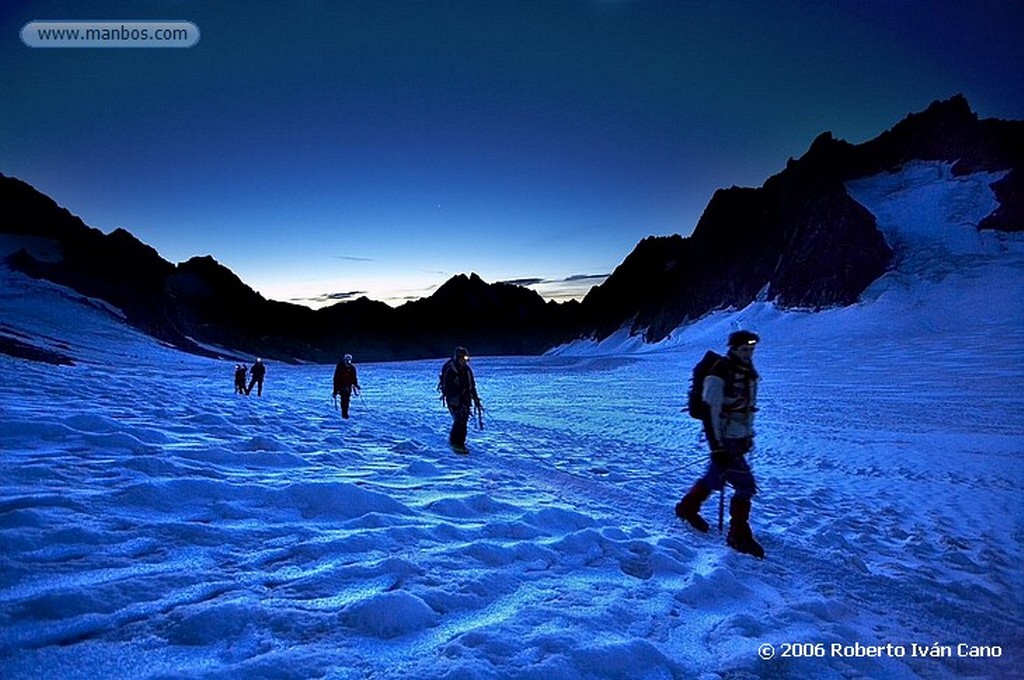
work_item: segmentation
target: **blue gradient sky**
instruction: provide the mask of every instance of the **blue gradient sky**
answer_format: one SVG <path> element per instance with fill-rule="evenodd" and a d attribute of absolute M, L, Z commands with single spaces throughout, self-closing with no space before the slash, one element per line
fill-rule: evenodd
<path fill-rule="evenodd" d="M 210 253 L 268 298 L 308 303 L 362 294 L 391 303 L 428 294 L 454 273 L 477 271 L 485 280 L 541 280 L 541 294 L 580 293 L 613 269 L 644 236 L 691 232 L 715 188 L 759 185 L 826 129 L 854 144 L 869 139 L 930 102 L 963 92 L 981 117 L 1024 118 L 1024 3 L 996 0 L 954 3 L 911 0 L 696 2 L 605 0 L 362 2 L 30 1 L 0 8 L 0 172 L 26 180 L 103 232 L 122 225 L 174 262 Z M 190 49 L 29 49 L 18 36 L 25 22 L 44 19 L 183 19 L 198 25 L 202 39 Z"/>

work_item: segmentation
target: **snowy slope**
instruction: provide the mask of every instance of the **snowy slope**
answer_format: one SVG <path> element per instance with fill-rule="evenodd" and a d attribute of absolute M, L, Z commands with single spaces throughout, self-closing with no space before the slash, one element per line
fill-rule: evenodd
<path fill-rule="evenodd" d="M 0 451 L 0 677 L 463 678 L 1020 677 L 1024 672 L 1021 558 L 1024 475 L 1021 310 L 1024 250 L 1020 237 L 977 235 L 970 226 L 992 209 L 987 175 L 953 179 L 944 166 L 924 164 L 848 187 L 877 217 L 899 256 L 897 269 L 877 283 L 859 306 L 816 314 L 778 311 L 770 303 L 709 317 L 656 346 L 580 343 L 543 358 L 474 359 L 488 414 L 485 430 L 471 432 L 469 457 L 454 456 L 445 446 L 448 419 L 433 392 L 440 360 L 360 366 L 364 393 L 344 422 L 330 404 L 331 367 L 270 365 L 263 399 L 232 395 L 232 365 L 176 353 L 124 328 L 112 314 L 59 288 L 0 271 L 0 314 L 7 329 L 61 346 L 78 363 L 59 368 L 0 357 Z M 758 445 L 752 459 L 760 484 L 751 523 L 769 553 L 764 562 L 731 552 L 717 534 L 697 535 L 674 519 L 671 507 L 700 471 L 705 456 L 694 423 L 681 413 L 690 366 L 707 347 L 718 347 L 737 322 L 763 333 L 757 361 L 764 378 Z M 959 645 L 988 646 L 989 658 L 961 657 Z M 758 658 L 762 644 L 774 644 L 774 659 Z"/>

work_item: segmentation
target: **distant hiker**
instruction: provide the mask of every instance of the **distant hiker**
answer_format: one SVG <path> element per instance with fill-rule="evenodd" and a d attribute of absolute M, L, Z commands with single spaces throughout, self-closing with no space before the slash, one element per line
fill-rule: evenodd
<path fill-rule="evenodd" d="M 237 364 L 235 368 L 234 379 L 235 389 L 235 393 L 242 394 L 246 394 L 246 379 L 247 369 L 245 365 Z"/>
<path fill-rule="evenodd" d="M 345 354 L 341 362 L 336 365 L 333 380 L 333 397 L 341 396 L 341 412 L 343 418 L 348 419 L 350 399 L 353 389 L 358 396 L 361 387 L 358 381 L 356 368 L 352 363 L 352 354 Z"/>
<path fill-rule="evenodd" d="M 481 401 L 477 392 L 474 374 L 469 365 L 469 351 L 463 347 L 456 347 L 453 357 L 444 364 L 440 372 L 438 388 L 442 395 L 442 399 L 451 414 L 453 421 L 449 437 L 450 446 L 458 453 L 468 453 L 466 442 L 469 420 L 473 406 L 481 417 L 483 409 Z"/>
<path fill-rule="evenodd" d="M 262 389 L 266 370 L 265 366 L 260 358 L 257 358 L 250 370 L 251 376 L 250 382 L 246 390 L 246 395 L 251 394 L 252 389 L 256 384 L 258 396 L 262 396 Z"/>
<path fill-rule="evenodd" d="M 707 532 L 710 526 L 699 514 L 701 504 L 716 490 L 721 491 L 728 482 L 735 491 L 730 503 L 730 523 L 727 544 L 735 550 L 761 558 L 765 556 L 762 546 L 754 539 L 749 523 L 751 500 L 758 488 L 745 455 L 753 447 L 753 425 L 756 403 L 758 374 L 751 359 L 760 336 L 742 329 L 730 334 L 728 341 L 728 354 L 722 358 L 710 353 L 704 358 L 714 360 L 702 385 L 694 385 L 691 389 L 698 390 L 705 408 L 701 418 L 711 453 L 711 459 L 705 473 L 675 507 L 676 514 L 700 532 Z M 695 383 L 700 367 L 699 363 L 694 372 Z M 691 402 L 690 414 L 696 415 Z"/>

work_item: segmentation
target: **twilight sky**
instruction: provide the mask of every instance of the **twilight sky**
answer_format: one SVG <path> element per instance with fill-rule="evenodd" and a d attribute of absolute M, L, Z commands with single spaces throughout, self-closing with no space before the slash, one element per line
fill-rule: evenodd
<path fill-rule="evenodd" d="M 174 262 L 210 253 L 266 297 L 316 306 L 361 294 L 393 304 L 428 294 L 453 274 L 477 272 L 487 281 L 542 281 L 533 287 L 547 297 L 584 293 L 648 235 L 689 234 L 716 188 L 760 185 L 826 129 L 854 144 L 869 139 L 932 102 L 962 92 L 981 117 L 1024 118 L 1024 4 L 1011 0 L 804 0 L 505 0 L 341 1 L 32 0 L 4 3 L 0 13 L 0 172 L 26 180 L 105 233 L 122 226 Z M 189 20 L 202 31 L 198 45 L 183 49 L 42 49 L 23 45 L 19 31 L 31 20 Z"/>

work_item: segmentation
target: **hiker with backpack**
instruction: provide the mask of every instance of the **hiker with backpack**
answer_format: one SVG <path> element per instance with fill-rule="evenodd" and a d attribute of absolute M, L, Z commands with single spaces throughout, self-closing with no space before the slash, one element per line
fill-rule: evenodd
<path fill-rule="evenodd" d="M 251 379 L 245 393 L 250 394 L 255 385 L 257 388 L 257 393 L 261 398 L 266 368 L 261 359 L 257 358 L 250 369 Z"/>
<path fill-rule="evenodd" d="M 345 354 L 341 362 L 336 365 L 333 380 L 333 398 L 341 397 L 341 411 L 343 419 L 348 419 L 351 395 L 353 391 L 358 395 L 361 388 L 358 381 L 356 368 L 352 362 L 352 354 Z"/>
<path fill-rule="evenodd" d="M 757 493 L 757 487 L 751 468 L 745 457 L 753 445 L 753 424 L 756 405 L 758 374 L 752 362 L 754 350 L 760 339 L 757 334 L 743 329 L 729 335 L 727 356 L 721 356 L 709 350 L 694 368 L 689 401 L 689 415 L 701 420 L 711 453 L 710 460 L 705 473 L 675 507 L 676 515 L 701 532 L 707 532 L 710 526 L 699 514 L 700 507 L 713 491 L 723 491 L 726 482 L 734 488 L 734 494 L 730 503 L 730 523 L 727 544 L 737 551 L 764 559 L 764 549 L 754 538 L 749 523 L 752 497 Z"/>
<path fill-rule="evenodd" d="M 453 357 L 444 364 L 439 375 L 438 389 L 441 393 L 441 399 L 451 414 L 453 421 L 449 436 L 449 443 L 454 451 L 464 454 L 468 453 L 466 442 L 468 431 L 468 422 L 474 405 L 482 423 L 482 403 L 476 389 L 475 377 L 469 363 L 469 351 L 463 347 L 456 347 Z"/>
<path fill-rule="evenodd" d="M 235 392 L 237 394 L 246 394 L 246 381 L 247 367 L 241 364 L 236 364 L 234 376 Z"/>

